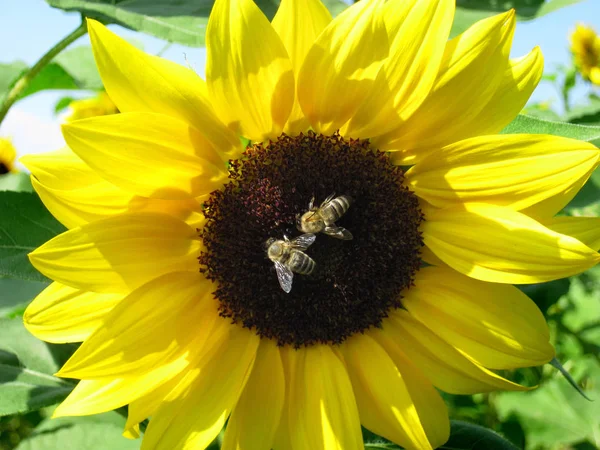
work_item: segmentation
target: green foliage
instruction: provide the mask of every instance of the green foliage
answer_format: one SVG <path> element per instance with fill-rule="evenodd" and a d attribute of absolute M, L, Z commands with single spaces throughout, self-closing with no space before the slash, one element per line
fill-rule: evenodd
<path fill-rule="evenodd" d="M 16 81 L 27 68 L 27 64 L 21 61 L 16 61 L 11 63 L 0 63 L 0 103 L 3 102 L 8 92 Z"/>
<path fill-rule="evenodd" d="M 32 281 L 28 281 L 13 279 L 0 278 L 0 318 L 17 316 L 33 298 L 47 286 L 47 283 Z"/>
<path fill-rule="evenodd" d="M 526 449 L 546 448 L 544 449 L 562 448 L 566 445 L 581 443 L 587 441 L 596 446 L 600 446 L 600 404 L 597 400 L 600 399 L 600 365 L 597 360 L 587 358 L 578 360 L 573 363 L 573 370 L 586 387 L 585 391 L 591 398 L 596 400 L 591 402 L 576 394 L 568 382 L 558 375 L 544 385 L 542 389 L 527 393 L 503 393 L 498 395 L 495 403 L 501 420 L 512 414 L 516 415 L 519 419 L 528 436 Z"/>
<path fill-rule="evenodd" d="M 452 420 L 451 425 L 450 439 L 442 446 L 438 448 L 441 450 L 516 450 L 515 446 L 493 431 L 489 429 L 467 422 Z M 365 445 L 365 449 L 372 449 L 391 450 L 402 449 L 397 445 L 376 435 L 363 428 L 363 438 Z"/>
<path fill-rule="evenodd" d="M 74 386 L 52 375 L 60 368 L 61 361 L 51 346 L 35 338 L 24 329 L 21 318 L 13 319 L 0 319 L 0 399 L 0 416 L 30 411 L 55 404 L 63 400 Z"/>
<path fill-rule="evenodd" d="M 586 104 L 581 104 L 571 108 L 566 117 L 567 121 L 572 123 L 592 125 L 600 125 L 600 97 L 594 94 L 589 94 Z"/>
<path fill-rule="evenodd" d="M 22 172 L 14 173 L 3 174 L 0 178 L 0 191 L 33 192 L 33 188 L 30 180 L 30 176 L 26 173 Z"/>
<path fill-rule="evenodd" d="M 59 54 L 53 61 L 62 67 L 73 79 L 78 89 L 91 90 L 100 90 L 104 88 L 98 71 L 95 62 L 91 47 L 86 45 L 67 49 Z"/>
<path fill-rule="evenodd" d="M 17 450 L 46 450 L 50 449 L 73 450 L 135 450 L 140 448 L 141 441 L 124 439 L 121 435 L 125 422 L 124 417 L 115 412 L 111 412 L 103 414 L 85 417 L 69 417 L 54 419 L 46 419 L 37 427 L 32 435 L 18 445 Z"/>
<path fill-rule="evenodd" d="M 46 0 L 51 6 L 68 11 L 77 11 L 88 17 L 94 18 L 104 23 L 115 23 L 134 30 L 143 32 L 171 42 L 175 42 L 190 46 L 203 46 L 205 42 L 205 33 L 209 14 L 214 2 L 210 0 L 130 0 L 126 1 L 104 0 Z M 274 16 L 279 2 L 275 0 L 258 0 L 257 4 L 270 19 Z M 325 4 L 334 16 L 348 6 L 340 0 L 324 0 Z"/>
<path fill-rule="evenodd" d="M 43 67 L 39 73 L 26 85 L 19 95 L 18 100 L 22 99 L 44 90 L 100 90 L 103 86 L 93 58 L 91 47 L 87 46 L 80 46 L 63 52 L 50 63 Z M 0 103 L 4 101 L 9 91 L 29 69 L 27 65 L 19 60 L 9 64 L 0 64 Z M 0 184 L 0 191 L 4 189 Z"/>
<path fill-rule="evenodd" d="M 590 126 L 586 126 L 561 122 L 548 121 L 537 118 L 524 115 L 518 115 L 505 129 L 500 132 L 503 134 L 517 134 L 521 133 L 536 134 L 547 134 L 582 140 L 596 144 L 600 143 L 600 127 Z"/>
<path fill-rule="evenodd" d="M 65 229 L 45 208 L 35 193 L 23 192 L 0 192 L 0 209 L 2 213 L 0 217 L 0 277 L 34 281 L 46 281 L 47 279 L 31 266 L 27 258 L 27 254 L 43 243 L 65 230 Z"/>
<path fill-rule="evenodd" d="M 65 96 L 60 99 L 55 105 L 54 110 L 55 114 L 57 114 L 63 111 L 68 108 L 71 102 L 75 100 L 75 98 L 69 96 Z"/>
<path fill-rule="evenodd" d="M 463 32 L 470 26 L 477 21 L 498 13 L 514 8 L 516 12 L 518 20 L 532 20 L 540 17 L 564 7 L 578 3 L 583 0 L 508 0 L 504 1 L 490 0 L 457 0 L 457 9 L 451 35 L 454 36 Z"/>

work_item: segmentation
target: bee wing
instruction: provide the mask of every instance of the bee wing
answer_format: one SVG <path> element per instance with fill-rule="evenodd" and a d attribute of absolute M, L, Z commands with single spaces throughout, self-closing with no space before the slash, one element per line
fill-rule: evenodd
<path fill-rule="evenodd" d="M 316 238 L 316 235 L 312 233 L 307 233 L 293 239 L 290 241 L 293 247 L 304 251 L 311 245 L 313 244 Z"/>
<path fill-rule="evenodd" d="M 293 277 L 293 272 L 287 267 L 278 261 L 275 261 L 274 263 L 279 283 L 282 289 L 287 293 L 291 292 Z"/>
<path fill-rule="evenodd" d="M 321 207 L 322 207 L 329 202 L 335 197 L 335 192 L 330 195 L 321 203 Z"/>
<path fill-rule="evenodd" d="M 324 229 L 323 232 L 328 235 L 333 237 L 336 238 L 344 240 L 351 240 L 354 238 L 353 237 L 352 233 L 348 230 L 342 227 L 333 226 L 329 226 Z"/>

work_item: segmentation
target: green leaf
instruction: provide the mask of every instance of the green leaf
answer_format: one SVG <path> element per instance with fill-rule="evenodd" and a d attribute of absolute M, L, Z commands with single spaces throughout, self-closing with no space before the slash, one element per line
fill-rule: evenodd
<path fill-rule="evenodd" d="M 577 105 L 572 108 L 566 118 L 566 121 L 571 123 L 595 125 L 600 125 L 600 97 L 594 95 L 590 95 L 588 101 L 585 105 Z"/>
<path fill-rule="evenodd" d="M 528 104 L 522 112 L 522 114 L 536 118 L 549 121 L 561 121 L 561 116 L 554 111 L 551 107 L 550 102 L 546 101 L 540 103 Z"/>
<path fill-rule="evenodd" d="M 594 358 L 575 360 L 570 369 L 577 381 L 585 386 L 584 391 L 595 401 L 591 402 L 574 393 L 573 389 L 565 379 L 558 373 L 553 379 L 533 392 L 503 393 L 497 395 L 495 405 L 502 421 L 512 414 L 516 414 L 526 432 L 527 449 L 548 448 L 563 448 L 578 443 L 588 441 L 597 448 L 600 444 L 600 383 L 600 364 Z"/>
<path fill-rule="evenodd" d="M 513 444 L 503 438 L 492 430 L 470 423 L 459 421 L 451 421 L 451 433 L 448 442 L 439 448 L 449 450 L 518 450 Z"/>
<path fill-rule="evenodd" d="M 100 90 L 104 88 L 95 62 L 92 50 L 90 46 L 77 46 L 79 47 L 70 48 L 60 53 L 53 61 L 60 65 L 74 79 L 78 89 L 93 90 Z"/>
<path fill-rule="evenodd" d="M 203 46 L 205 42 L 205 33 L 209 14 L 214 2 L 210 0 L 130 0 L 126 1 L 118 0 L 46 0 L 51 6 L 69 11 L 77 11 L 88 17 L 97 19 L 104 23 L 115 23 L 134 30 L 143 32 L 171 42 L 175 42 L 190 46 Z M 279 4 L 279 0 L 257 0 L 257 4 L 269 18 L 273 17 Z M 326 6 L 335 15 L 348 6 L 340 0 L 323 0 Z"/>
<path fill-rule="evenodd" d="M 47 286 L 47 283 L 9 279 L 0 279 L 0 318 L 3 318 L 13 314 L 18 310 L 30 303 L 33 298 Z"/>
<path fill-rule="evenodd" d="M 130 440 L 121 436 L 125 422 L 124 417 L 115 412 L 110 412 L 104 414 L 82 417 L 68 417 L 44 420 L 35 430 L 32 434 L 20 443 L 16 450 L 47 450 L 51 449 L 72 450 L 135 450 L 140 448 L 141 440 Z"/>
<path fill-rule="evenodd" d="M 438 448 L 441 450 L 518 450 L 515 446 L 493 431 L 480 426 L 465 422 L 452 420 L 451 425 L 450 439 L 442 446 Z M 363 429 L 363 437 L 365 449 L 397 450 L 402 447 L 374 434 L 368 430 Z"/>
<path fill-rule="evenodd" d="M 99 90 L 104 88 L 96 67 L 92 51 L 90 46 L 79 46 L 65 51 L 58 55 L 51 63 L 47 65 L 32 79 L 19 96 L 19 100 L 43 90 Z M 8 92 L 28 69 L 27 65 L 19 60 L 10 64 L 0 64 L 0 101 L 1 103 Z"/>
<path fill-rule="evenodd" d="M 75 98 L 69 96 L 65 96 L 60 99 L 55 105 L 54 110 L 55 114 L 57 114 L 63 111 L 67 108 L 68 108 L 71 102 L 75 100 Z"/>
<path fill-rule="evenodd" d="M 48 211 L 35 193 L 25 192 L 0 192 L 0 239 L 0 278 L 11 278 L 34 281 L 48 281 L 29 262 L 27 254 L 48 240 L 66 230 Z"/>
<path fill-rule="evenodd" d="M 18 172 L 16 173 L 9 173 L 0 175 L 0 191 L 33 192 L 33 188 L 31 183 L 29 174 L 22 172 Z"/>
<path fill-rule="evenodd" d="M 0 416 L 10 415 L 18 413 L 23 413 L 39 409 L 59 403 L 67 397 L 72 390 L 74 386 L 63 381 L 56 377 L 39 372 L 23 368 L 0 364 L 0 405 Z"/>
<path fill-rule="evenodd" d="M 529 134 L 547 134 L 576 139 L 590 142 L 596 145 L 600 145 L 600 127 L 579 125 L 545 120 L 525 115 L 518 115 L 505 129 L 500 132 L 503 134 L 518 134 L 522 133 Z"/>
<path fill-rule="evenodd" d="M 512 8 L 516 9 L 517 19 L 522 21 L 531 20 L 540 17 L 564 7 L 581 2 L 583 0 L 508 0 L 504 1 L 490 0 L 457 0 L 457 6 L 454 23 L 452 28 L 451 35 L 454 36 L 463 32 L 470 26 L 477 21 L 483 19 L 492 15 L 507 11 Z"/>
<path fill-rule="evenodd" d="M 27 68 L 27 64 L 21 61 L 16 61 L 8 64 L 4 63 L 0 63 L 0 102 L 3 102 L 7 94 L 14 84 L 16 80 Z"/>
<path fill-rule="evenodd" d="M 73 77 L 60 65 L 56 63 L 50 63 L 43 68 L 29 83 L 21 93 L 18 99 L 22 99 L 28 96 L 43 90 L 56 89 L 65 89 L 63 90 L 80 89 Z"/>
<path fill-rule="evenodd" d="M 53 376 L 60 366 L 55 350 L 56 346 L 52 346 L 41 341 L 32 336 L 25 330 L 21 318 L 14 319 L 0 319 L 0 373 L 0 416 L 31 411 L 55 404 L 62 400 L 69 394 L 73 387 L 70 383 Z"/>

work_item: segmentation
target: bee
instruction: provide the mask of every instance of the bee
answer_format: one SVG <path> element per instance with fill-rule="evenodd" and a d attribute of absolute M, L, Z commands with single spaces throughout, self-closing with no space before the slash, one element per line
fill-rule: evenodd
<path fill-rule="evenodd" d="M 317 233 L 322 232 L 328 235 L 339 239 L 348 240 L 354 239 L 351 232 L 344 228 L 336 226 L 334 222 L 339 219 L 346 213 L 353 201 L 352 198 L 346 195 L 335 197 L 335 194 L 330 194 L 319 207 L 314 207 L 314 196 L 309 203 L 309 210 L 297 218 L 297 226 L 300 231 L 307 233 Z"/>
<path fill-rule="evenodd" d="M 307 275 L 312 273 L 316 265 L 315 261 L 303 252 L 316 240 L 315 234 L 307 233 L 290 240 L 285 235 L 283 240 L 272 238 L 268 239 L 266 243 L 268 258 L 274 263 L 280 286 L 287 294 L 291 291 L 294 272 Z"/>

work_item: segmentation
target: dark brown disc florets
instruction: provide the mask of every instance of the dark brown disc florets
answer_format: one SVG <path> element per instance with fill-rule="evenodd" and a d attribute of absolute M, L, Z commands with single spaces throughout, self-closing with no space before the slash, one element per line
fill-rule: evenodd
<path fill-rule="evenodd" d="M 346 140 L 339 135 L 323 136 L 311 132 L 295 137 L 283 135 L 275 142 L 249 146 L 241 159 L 230 162 L 229 183 L 221 190 L 213 192 L 205 205 L 206 227 L 200 232 L 206 249 L 199 257 L 202 273 L 218 283 L 214 295 L 219 300 L 221 315 L 255 331 L 262 337 L 273 339 L 280 345 L 306 346 L 316 343 L 338 344 L 351 335 L 379 325 L 390 309 L 401 307 L 401 292 L 410 286 L 420 264 L 419 251 L 423 243 L 418 227 L 423 217 L 416 196 L 403 185 L 404 176 L 400 168 L 391 164 L 386 154 L 371 148 L 367 140 Z M 296 216 L 306 211 L 313 195 L 317 205 L 334 192 L 352 197 L 355 202 L 335 224 L 350 230 L 353 240 L 342 240 L 321 234 L 306 252 L 317 264 L 311 275 L 295 275 L 291 292 L 286 294 L 279 285 L 272 260 L 267 259 L 264 243 L 270 238 L 294 237 L 301 234 L 296 227 Z"/>

